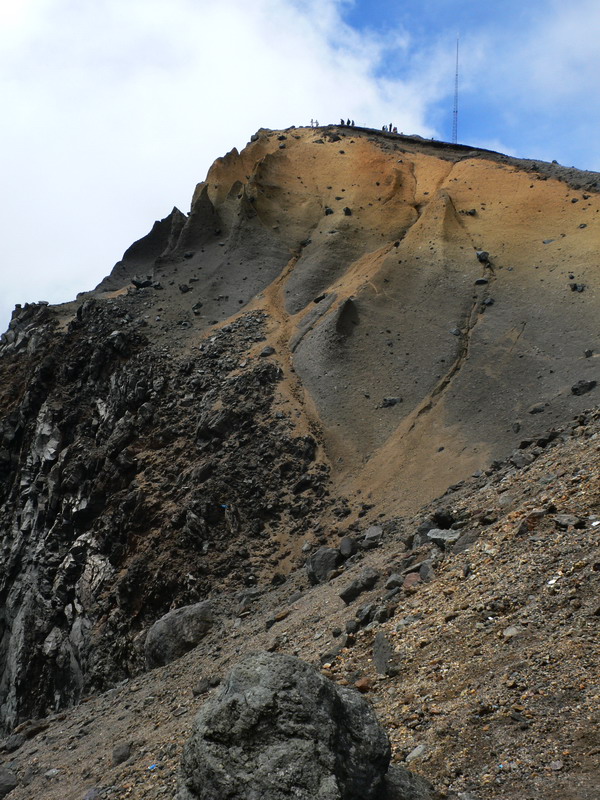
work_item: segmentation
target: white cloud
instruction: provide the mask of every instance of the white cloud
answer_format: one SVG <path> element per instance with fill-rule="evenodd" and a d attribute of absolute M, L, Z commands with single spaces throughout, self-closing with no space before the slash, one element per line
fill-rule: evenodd
<path fill-rule="evenodd" d="M 382 80 L 376 74 L 391 41 L 407 41 L 401 31 L 384 38 L 356 32 L 344 24 L 339 13 L 344 4 L 335 0 L 253 0 L 223 0 L 219 5 L 210 0 L 102 0 L 90 4 L 74 0 L 30 0 L 17 5 L 3 1 L 0 19 L 7 23 L 0 35 L 0 88 L 9 122 L 0 135 L 5 189 L 1 211 L 5 230 L 2 258 L 1 328 L 13 303 L 45 298 L 55 302 L 72 298 L 77 291 L 90 288 L 107 274 L 124 249 L 176 204 L 187 210 L 194 186 L 215 158 L 235 146 L 241 147 L 257 128 L 307 124 L 312 117 L 324 123 L 348 116 L 377 126 L 391 119 L 404 131 L 430 136 L 435 132 L 426 124 L 427 110 L 437 93 L 413 82 Z"/>
<path fill-rule="evenodd" d="M 240 148 L 257 128 L 307 124 L 311 118 L 336 123 L 342 115 L 377 127 L 391 121 L 406 133 L 448 136 L 454 72 L 454 34 L 440 28 L 425 39 L 421 32 L 379 25 L 384 34 L 351 29 L 342 19 L 352 0 L 129 0 L 0 0 L 0 95 L 3 99 L 3 123 L 0 133 L 0 166 L 3 182 L 0 212 L 4 234 L 1 259 L 0 328 L 4 329 L 10 309 L 16 302 L 71 299 L 77 291 L 93 287 L 110 269 L 126 247 L 175 205 L 187 210 L 195 183 L 203 178 L 213 160 L 235 146 Z M 521 8 L 518 24 L 491 7 L 478 15 L 462 13 L 469 21 L 461 32 L 461 90 L 459 132 L 462 141 L 504 143 L 502 149 L 538 158 L 577 159 L 578 166 L 600 167 L 600 156 L 593 144 L 600 117 L 595 85 L 600 64 L 596 39 L 600 24 L 598 0 L 574 0 L 567 6 L 557 0 L 537 0 Z"/>

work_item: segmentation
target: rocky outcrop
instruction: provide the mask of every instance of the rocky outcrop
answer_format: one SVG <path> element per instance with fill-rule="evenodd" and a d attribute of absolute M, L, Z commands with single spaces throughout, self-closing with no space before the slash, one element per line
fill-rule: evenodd
<path fill-rule="evenodd" d="M 248 352 L 263 335 L 264 314 L 245 314 L 191 354 L 174 359 L 150 344 L 140 307 L 143 290 L 120 299 L 118 318 L 116 302 L 84 301 L 65 334 L 57 332 L 56 313 L 44 306 L 22 308 L 0 353 L 5 412 L 0 422 L 0 483 L 2 546 L 0 557 L 0 727 L 8 730 L 26 717 L 39 716 L 77 701 L 88 690 L 104 688 L 145 668 L 143 649 L 136 645 L 148 627 L 173 607 L 201 602 L 215 586 L 252 586 L 257 582 L 256 555 L 276 559 L 280 545 L 271 538 L 271 526 L 284 525 L 292 538 L 308 528 L 327 500 L 323 492 L 328 472 L 315 462 L 316 442 L 309 436 L 296 434 L 286 413 L 276 417 L 270 411 L 281 372 L 277 364 Z M 294 491 L 300 479 L 311 477 L 302 493 Z"/>
<path fill-rule="evenodd" d="M 129 283 L 136 273 L 140 272 L 152 282 L 154 266 L 158 258 L 170 255 L 176 247 L 182 230 L 188 218 L 178 209 L 174 207 L 170 214 L 163 219 L 155 222 L 150 232 L 146 235 L 132 244 L 125 252 L 122 258 L 114 267 L 111 273 L 96 287 L 96 291 L 111 291 Z"/>
<path fill-rule="evenodd" d="M 238 800 L 315 800 L 383 800 L 388 797 L 406 800 L 429 800 L 431 794 L 425 781 L 411 780 L 403 769 L 386 784 L 385 780 L 390 760 L 390 744 L 369 704 L 357 691 L 337 686 L 309 665 L 292 656 L 260 653 L 246 658 L 233 669 L 219 693 L 205 703 L 196 720 L 192 735 L 186 746 L 182 764 L 183 784 L 178 800 L 211 800 L 222 797 Z"/>

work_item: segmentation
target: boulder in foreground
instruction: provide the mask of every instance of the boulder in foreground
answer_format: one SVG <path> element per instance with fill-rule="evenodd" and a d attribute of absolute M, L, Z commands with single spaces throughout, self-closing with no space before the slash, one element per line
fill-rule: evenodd
<path fill-rule="evenodd" d="M 206 702 L 197 717 L 192 735 L 185 748 L 182 764 L 183 785 L 177 796 L 178 800 L 291 800 L 432 800 L 433 794 L 428 782 L 403 770 L 399 780 L 397 767 L 387 778 L 390 755 L 389 741 L 368 702 L 356 691 L 337 686 L 311 666 L 292 656 L 280 654 L 258 653 L 247 657 L 234 668 L 218 694 Z"/>

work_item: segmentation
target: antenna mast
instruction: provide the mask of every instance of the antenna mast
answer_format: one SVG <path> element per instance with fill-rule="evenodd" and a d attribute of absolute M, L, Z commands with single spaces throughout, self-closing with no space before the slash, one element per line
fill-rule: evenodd
<path fill-rule="evenodd" d="M 454 101 L 453 116 L 452 139 L 452 144 L 457 144 L 458 130 L 458 90 L 459 68 L 459 36 L 457 36 L 456 45 L 456 61 L 455 82 Z"/>

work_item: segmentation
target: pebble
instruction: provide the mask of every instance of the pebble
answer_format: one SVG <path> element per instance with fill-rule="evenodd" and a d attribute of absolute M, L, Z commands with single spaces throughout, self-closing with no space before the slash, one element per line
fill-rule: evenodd
<path fill-rule="evenodd" d="M 405 758 L 406 763 L 410 763 L 415 760 L 422 758 L 425 753 L 427 748 L 425 744 L 420 744 L 413 749 Z"/>

